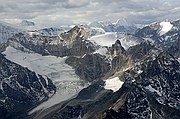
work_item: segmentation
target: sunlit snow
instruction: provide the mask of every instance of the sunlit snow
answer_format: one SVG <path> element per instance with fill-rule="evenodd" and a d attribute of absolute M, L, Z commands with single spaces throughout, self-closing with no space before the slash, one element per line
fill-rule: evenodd
<path fill-rule="evenodd" d="M 113 44 L 114 44 L 117 39 L 115 33 L 106 33 L 104 34 L 93 36 L 89 39 L 91 41 L 98 45 L 102 46 L 106 46 L 111 47 L 112 45 Z"/>
<path fill-rule="evenodd" d="M 146 86 L 145 89 L 149 90 L 151 92 L 156 92 L 159 96 L 163 96 L 162 95 L 159 91 L 155 89 L 150 85 Z"/>
<path fill-rule="evenodd" d="M 103 88 L 107 89 L 112 90 L 115 92 L 119 90 L 122 86 L 124 82 L 120 81 L 121 80 L 117 77 L 113 78 L 110 78 L 106 80 L 105 81 L 105 87 Z"/>
<path fill-rule="evenodd" d="M 160 36 L 163 35 L 169 31 L 170 31 L 173 26 L 170 22 L 161 22 L 160 24 L 162 28 L 161 27 Z"/>
<path fill-rule="evenodd" d="M 135 46 L 133 45 L 139 44 L 139 42 L 135 40 L 132 40 L 134 39 L 130 36 L 126 36 L 128 35 L 117 33 L 111 32 L 107 32 L 104 34 L 92 36 L 92 37 L 88 39 L 96 45 L 103 46 L 111 47 L 112 45 L 113 44 L 117 41 L 115 40 L 120 40 L 122 47 L 127 50 L 130 46 Z"/>

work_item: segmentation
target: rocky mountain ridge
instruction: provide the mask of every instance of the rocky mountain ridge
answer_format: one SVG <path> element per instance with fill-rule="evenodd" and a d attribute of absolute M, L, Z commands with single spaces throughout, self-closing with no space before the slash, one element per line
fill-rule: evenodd
<path fill-rule="evenodd" d="M 179 115 L 179 93 L 180 87 L 179 83 L 180 71 L 180 65 L 177 59 L 179 57 L 178 42 L 179 44 L 178 35 L 178 21 L 173 21 L 166 24 L 173 24 L 172 28 L 164 30 L 161 23 L 159 22 L 138 30 L 135 35 L 133 34 L 125 34 L 115 37 L 114 44 L 101 45 L 109 40 L 105 39 L 101 39 L 100 37 L 106 38 L 103 35 L 91 38 L 91 33 L 86 31 L 86 27 L 82 25 L 73 27 L 71 30 L 64 32 L 59 35 L 51 35 L 23 33 L 16 34 L 8 40 L 7 44 L 1 46 L 4 51 L 8 45 L 25 52 L 30 51 L 46 56 L 51 55 L 59 57 L 67 57 L 64 63 L 68 64 L 74 68 L 77 75 L 83 80 L 91 82 L 91 85 L 79 92 L 77 96 L 48 108 L 37 112 L 27 117 L 28 118 L 41 119 L 77 119 L 81 118 L 86 119 L 132 119 L 178 119 Z M 123 86 L 119 85 L 119 90 L 117 91 L 107 88 L 107 85 L 114 86 L 114 85 L 110 80 L 115 78 L 120 81 Z M 122 47 L 125 41 L 141 41 L 126 48 Z M 166 36 L 170 36 L 173 41 L 158 39 Z M 38 93 L 42 93 L 39 89 Z M 111 33 L 107 38 L 110 38 Z M 125 38 L 123 41 L 121 37 Z M 40 77 L 38 75 L 35 79 Z M 26 70 L 27 73 L 30 70 Z M 169 112 L 166 110 L 172 110 Z M 6 112 L 3 107 L 4 112 Z M 159 31 L 163 29 L 163 31 Z"/>

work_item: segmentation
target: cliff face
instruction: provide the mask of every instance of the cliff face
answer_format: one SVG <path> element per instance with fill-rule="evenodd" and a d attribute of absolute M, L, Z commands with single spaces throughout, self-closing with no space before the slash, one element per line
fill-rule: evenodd
<path fill-rule="evenodd" d="M 80 63 L 76 70 L 76 73 L 80 76 L 81 76 L 82 79 L 87 79 L 85 80 L 91 81 L 99 79 L 105 76 L 105 73 L 106 75 L 109 70 L 110 72 L 111 66 L 110 68 L 110 63 L 108 63 L 105 59 L 104 61 L 104 57 L 99 55 L 99 54 L 90 55 L 92 54 L 88 55 L 85 56 L 85 57 L 80 60 Z"/>
<path fill-rule="evenodd" d="M 179 75 L 180 65 L 177 60 L 175 60 L 172 56 L 164 52 L 159 54 L 158 55 L 155 59 L 147 58 L 143 63 L 136 65 L 131 69 L 126 71 L 124 74 L 125 82 L 129 82 L 129 85 L 125 85 L 127 86 L 131 89 L 126 98 L 123 104 L 119 106 L 119 105 L 115 103 L 116 107 L 116 109 L 112 108 L 110 110 L 106 111 L 104 119 L 116 119 L 120 118 L 125 119 L 131 118 L 132 119 L 138 118 L 141 119 L 160 119 L 158 118 L 167 119 L 178 119 L 180 115 L 179 114 L 179 105 L 180 105 L 178 96 L 179 92 L 178 91 L 180 87 L 179 82 Z M 118 111 L 117 109 L 118 105 L 119 107 Z"/>

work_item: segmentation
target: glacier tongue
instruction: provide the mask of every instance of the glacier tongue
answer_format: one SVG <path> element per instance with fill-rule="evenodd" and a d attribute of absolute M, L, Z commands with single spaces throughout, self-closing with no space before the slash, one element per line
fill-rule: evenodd
<path fill-rule="evenodd" d="M 10 46 L 5 49 L 7 50 L 2 53 L 6 55 L 5 57 L 11 61 L 16 63 L 33 71 L 44 76 L 48 76 L 53 81 L 57 88 L 57 91 L 55 95 L 47 101 L 41 104 L 30 112 L 29 114 L 31 114 L 36 111 L 47 108 L 61 102 L 70 98 L 75 95 L 81 90 L 87 86 L 89 84 L 85 84 L 75 73 L 75 70 L 70 66 L 65 63 L 66 57 L 60 58 L 62 57 L 50 56 L 43 56 L 39 54 L 35 53 L 23 52 L 14 48 Z"/>
<path fill-rule="evenodd" d="M 26 53 L 19 50 L 14 49 L 14 48 L 9 46 L 3 54 L 5 54 L 7 59 L 8 59 L 16 63 L 22 65 L 20 66 L 26 67 L 31 70 L 35 72 L 44 76 L 48 76 L 50 78 L 54 81 L 64 81 L 71 80 L 69 81 L 75 80 L 75 81 L 79 80 L 79 78 L 75 73 L 74 69 L 70 66 L 66 64 L 65 63 L 66 57 L 60 58 L 62 57 L 50 56 L 43 56 L 39 54 L 35 53 Z"/>

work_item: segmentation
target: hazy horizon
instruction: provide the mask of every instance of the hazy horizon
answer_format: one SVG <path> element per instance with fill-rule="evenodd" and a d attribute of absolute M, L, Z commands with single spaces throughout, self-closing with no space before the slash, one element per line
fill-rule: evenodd
<path fill-rule="evenodd" d="M 179 0 L 115 0 L 111 1 L 107 0 L 49 0 L 33 0 L 29 1 L 25 0 L 19 0 L 13 1 L 15 0 L 2 1 L 1 1 L 0 10 L 0 19 L 5 22 L 12 23 L 18 23 L 24 20 L 28 20 L 34 22 L 38 25 L 46 27 L 49 26 L 72 25 L 70 24 L 82 24 L 97 21 L 111 21 L 115 22 L 118 19 L 125 19 L 131 24 L 148 24 L 157 21 L 163 21 L 167 19 L 172 20 L 178 19 L 180 15 L 180 4 Z"/>

